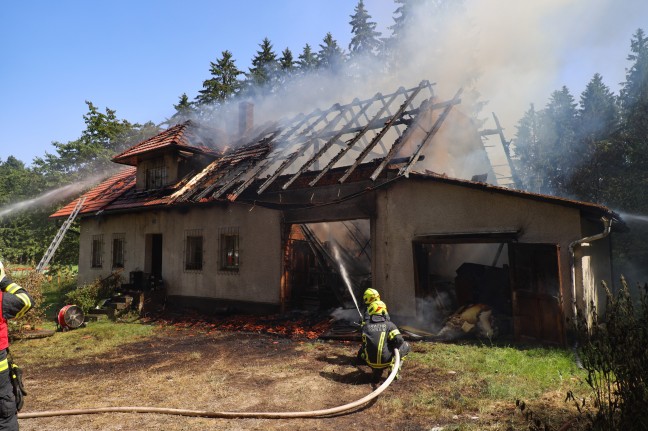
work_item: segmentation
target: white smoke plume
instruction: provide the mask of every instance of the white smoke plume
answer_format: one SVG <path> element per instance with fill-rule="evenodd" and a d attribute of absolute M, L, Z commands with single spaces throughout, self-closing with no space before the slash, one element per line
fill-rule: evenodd
<path fill-rule="evenodd" d="M 608 36 L 627 30 L 620 25 L 623 17 L 641 10 L 646 11 L 648 7 L 635 0 L 620 3 L 609 0 L 548 0 L 540 2 L 522 2 L 514 0 L 474 0 L 454 1 L 423 0 L 413 1 L 412 20 L 408 23 L 400 45 L 395 48 L 394 66 L 387 72 L 384 64 L 371 59 L 346 63 L 341 70 L 316 73 L 287 80 L 278 92 L 251 100 L 255 104 L 254 121 L 258 124 L 330 107 L 335 103 L 349 103 L 354 98 L 367 99 L 379 92 L 387 94 L 401 87 L 411 88 L 424 79 L 436 83 L 435 92 L 443 101 L 451 98 L 460 87 L 465 89 L 459 110 L 471 115 L 483 102 L 488 105 L 478 113 L 480 119 L 490 122 L 490 111 L 496 112 L 501 121 L 508 139 L 513 138 L 517 122 L 532 103 L 542 106 L 551 92 L 565 84 L 559 81 L 560 71 L 570 56 L 584 47 L 603 45 Z M 234 132 L 236 121 L 230 116 L 224 122 L 230 124 L 228 133 Z M 384 38 L 390 36 L 389 23 L 381 23 Z M 398 5 L 381 3 L 375 6 L 394 8 Z M 234 116 L 239 110 L 233 105 L 229 110 Z M 434 166 L 434 171 L 444 173 L 442 168 Z M 212 124 L 219 129 L 225 126 Z"/>

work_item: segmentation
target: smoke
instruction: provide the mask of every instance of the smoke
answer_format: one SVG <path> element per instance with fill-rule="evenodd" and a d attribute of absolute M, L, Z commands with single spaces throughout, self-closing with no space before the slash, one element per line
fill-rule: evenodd
<path fill-rule="evenodd" d="M 330 313 L 330 315 L 334 320 L 338 321 L 357 322 L 358 320 L 358 312 L 354 309 L 343 308 L 339 307 L 341 308 L 337 308 Z"/>
<path fill-rule="evenodd" d="M 436 83 L 435 93 L 442 101 L 451 98 L 459 88 L 464 88 L 461 105 L 452 109 L 461 111 L 470 116 L 478 112 L 478 118 L 488 122 L 490 117 L 482 108 L 484 103 L 498 115 L 509 139 L 514 135 L 515 126 L 529 105 L 545 99 L 552 90 L 559 87 L 560 72 L 571 55 L 583 46 L 601 45 L 606 41 L 602 34 L 619 32 L 616 25 L 603 20 L 620 18 L 629 7 L 606 0 L 548 0 L 540 2 L 521 2 L 513 0 L 492 0 L 487 2 L 476 0 L 452 1 L 424 0 L 410 3 L 413 7 L 400 42 L 392 51 L 391 68 L 374 57 L 357 58 L 347 62 L 337 69 L 317 69 L 311 73 L 283 78 L 277 89 L 263 89 L 249 99 L 254 105 L 255 123 L 259 125 L 329 107 L 336 103 L 349 103 L 354 98 L 367 99 L 379 92 L 390 93 L 401 87 L 411 88 L 424 79 Z M 437 164 L 426 167 L 432 171 L 467 178 L 484 172 L 464 172 L 454 167 L 462 157 L 475 157 L 466 153 L 450 155 L 444 163 L 437 153 L 421 166 L 436 160 Z M 212 127 L 221 129 L 234 136 L 237 130 L 238 106 L 219 106 L 218 113 L 226 112 Z M 394 23 L 379 23 L 384 29 Z M 390 30 L 386 29 L 383 36 L 389 37 Z M 398 6 L 380 4 L 381 8 Z M 502 160 L 493 160 L 494 165 Z"/>
<path fill-rule="evenodd" d="M 105 175 L 100 176 L 93 176 L 78 182 L 60 187 L 43 193 L 37 197 L 10 204 L 0 208 L 0 218 L 8 215 L 19 211 L 41 207 L 45 207 L 77 195 L 91 186 L 103 179 Z"/>

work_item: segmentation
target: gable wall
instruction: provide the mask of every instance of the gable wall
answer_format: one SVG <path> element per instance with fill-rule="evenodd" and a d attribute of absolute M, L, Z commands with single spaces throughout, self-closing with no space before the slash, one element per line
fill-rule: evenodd
<path fill-rule="evenodd" d="M 146 187 L 146 171 L 157 162 L 160 157 L 163 158 L 163 162 L 166 167 L 166 173 L 167 177 L 166 184 L 171 184 L 177 181 L 179 164 L 174 159 L 176 158 L 170 153 L 165 153 L 159 157 L 143 160 L 138 163 L 136 177 L 136 190 L 144 190 Z"/>
<path fill-rule="evenodd" d="M 520 230 L 519 242 L 559 244 L 560 248 L 561 279 L 565 298 L 562 305 L 567 313 L 571 307 L 569 258 L 568 247 L 571 242 L 582 237 L 580 214 L 579 210 L 542 202 L 449 184 L 418 180 L 411 178 L 377 193 L 377 214 L 372 227 L 372 237 L 374 241 L 373 256 L 374 287 L 384 294 L 391 311 L 400 315 L 413 315 L 416 311 L 414 268 L 412 241 L 414 237 L 429 234 L 442 234 Z"/>

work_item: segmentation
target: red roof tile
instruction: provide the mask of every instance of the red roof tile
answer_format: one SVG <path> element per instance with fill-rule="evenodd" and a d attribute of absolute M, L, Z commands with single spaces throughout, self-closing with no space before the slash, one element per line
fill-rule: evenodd
<path fill-rule="evenodd" d="M 68 216 L 72 213 L 77 203 L 82 197 L 86 198 L 83 206 L 78 214 L 87 214 L 99 211 L 135 185 L 136 168 L 132 167 L 122 168 L 120 172 L 114 175 L 78 198 L 68 204 L 50 216 L 53 218 Z"/>
<path fill-rule="evenodd" d="M 214 132 L 209 133 L 211 139 L 205 137 L 206 133 L 200 133 L 199 127 L 190 121 L 176 125 L 159 134 L 141 142 L 119 154 L 113 157 L 114 162 L 135 166 L 137 163 L 137 156 L 164 148 L 173 147 L 186 151 L 209 153 L 216 154 L 217 153 L 212 147 L 220 143 L 213 141 L 216 137 Z"/>

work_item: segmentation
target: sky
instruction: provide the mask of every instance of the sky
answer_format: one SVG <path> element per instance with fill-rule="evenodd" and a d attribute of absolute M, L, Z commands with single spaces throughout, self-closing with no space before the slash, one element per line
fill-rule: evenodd
<path fill-rule="evenodd" d="M 224 50 L 231 51 L 238 67 L 246 71 L 263 38 L 269 38 L 278 54 L 287 47 L 297 56 L 307 42 L 316 51 L 327 32 L 331 32 L 341 47 L 347 49 L 351 36 L 350 17 L 354 12 L 357 0 L 249 0 L 224 1 L 208 0 L 117 0 L 100 2 L 64 0 L 6 1 L 0 13 L 0 41 L 3 57 L 0 73 L 0 161 L 11 155 L 28 164 L 36 157 L 55 152 L 52 142 L 67 142 L 78 138 L 85 127 L 83 116 L 87 111 L 86 101 L 90 101 L 103 112 L 108 108 L 115 110 L 118 118 L 141 123 L 148 121 L 160 123 L 175 113 L 173 106 L 184 92 L 193 100 L 209 73 L 210 62 L 216 61 Z M 443 31 L 454 41 L 461 39 L 457 34 L 471 33 L 482 80 L 479 91 L 489 102 L 488 109 L 499 114 L 509 139 L 513 137 L 516 123 L 531 103 L 544 107 L 551 92 L 566 85 L 577 99 L 594 73 L 601 73 L 606 84 L 616 93 L 625 76 L 631 37 L 639 27 L 648 31 L 648 0 L 467 0 L 467 14 Z M 429 46 L 428 21 L 422 18 L 415 46 L 423 54 L 409 65 L 420 77 L 430 70 L 430 79 L 454 94 L 456 69 L 437 70 L 425 64 L 425 53 L 419 48 Z M 365 6 L 385 37 L 389 35 L 396 6 L 392 0 L 365 0 Z M 405 85 L 395 79 L 392 87 L 381 89 L 385 94 Z"/>

